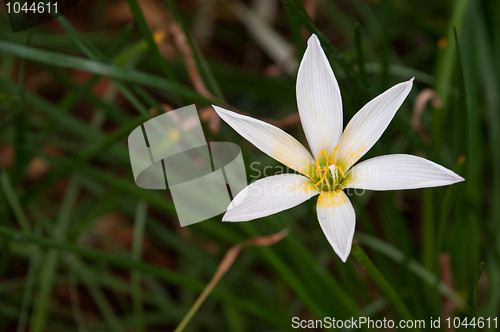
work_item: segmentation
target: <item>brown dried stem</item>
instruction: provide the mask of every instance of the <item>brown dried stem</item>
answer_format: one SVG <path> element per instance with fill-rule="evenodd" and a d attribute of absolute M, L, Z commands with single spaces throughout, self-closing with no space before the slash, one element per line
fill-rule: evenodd
<path fill-rule="evenodd" d="M 175 332 L 179 332 L 183 330 L 211 292 L 233 264 L 243 247 L 250 246 L 269 246 L 281 241 L 284 237 L 288 235 L 289 231 L 287 228 L 277 233 L 267 236 L 254 237 L 233 246 L 227 251 L 225 255 L 212 278 L 205 288 L 176 329 Z"/>

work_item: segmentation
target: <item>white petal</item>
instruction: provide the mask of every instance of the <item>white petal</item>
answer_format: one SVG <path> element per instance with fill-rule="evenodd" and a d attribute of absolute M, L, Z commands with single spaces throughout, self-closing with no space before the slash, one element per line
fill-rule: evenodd
<path fill-rule="evenodd" d="M 371 148 L 378 140 L 385 130 L 410 91 L 412 87 L 413 77 L 411 80 L 395 85 L 369 102 L 360 110 L 355 114 L 346 127 L 340 139 L 339 148 L 335 156 L 336 164 L 340 166 L 345 172 Z"/>
<path fill-rule="evenodd" d="M 440 165 L 426 159 L 412 155 L 400 154 L 386 155 L 366 160 L 354 166 L 347 174 L 348 184 L 344 188 L 355 188 L 371 190 L 388 190 L 411 189 L 449 185 L 458 182 L 465 180 L 450 170 Z"/>
<path fill-rule="evenodd" d="M 311 180 L 301 175 L 295 174 L 281 174 L 274 176 L 266 177 L 250 184 L 237 195 L 230 204 L 226 213 L 223 217 L 222 221 L 247 221 L 271 215 L 293 207 L 301 203 L 318 194 L 319 192 Z"/>
<path fill-rule="evenodd" d="M 243 137 L 249 141 L 263 152 L 292 169 L 305 175 L 309 175 L 309 170 L 314 168 L 314 160 L 308 150 L 292 136 L 280 129 L 265 122 L 212 105 L 221 118 Z"/>
<path fill-rule="evenodd" d="M 322 192 L 318 198 L 317 209 L 318 220 L 323 231 L 330 244 L 336 253 L 344 263 L 350 254 L 355 227 L 355 212 L 349 199 L 343 191 L 339 190 L 334 192 Z"/>
<path fill-rule="evenodd" d="M 308 45 L 302 60 L 298 71 L 296 89 L 298 108 L 303 128 L 313 155 L 316 156 L 324 149 L 328 155 L 331 155 L 339 140 L 343 128 L 342 115 L 342 103 L 340 91 L 337 81 L 325 54 L 322 49 L 318 38 L 313 34 L 308 41 Z"/>

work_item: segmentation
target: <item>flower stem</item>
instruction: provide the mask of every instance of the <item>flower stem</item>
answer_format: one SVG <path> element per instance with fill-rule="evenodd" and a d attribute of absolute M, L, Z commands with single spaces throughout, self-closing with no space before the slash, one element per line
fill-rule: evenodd
<path fill-rule="evenodd" d="M 357 260 L 365 269 L 379 288 L 385 295 L 389 301 L 393 304 L 395 308 L 404 319 L 411 320 L 413 319 L 410 312 L 404 303 L 390 284 L 384 277 L 371 260 L 362 249 L 356 241 L 352 248 L 352 254 Z"/>

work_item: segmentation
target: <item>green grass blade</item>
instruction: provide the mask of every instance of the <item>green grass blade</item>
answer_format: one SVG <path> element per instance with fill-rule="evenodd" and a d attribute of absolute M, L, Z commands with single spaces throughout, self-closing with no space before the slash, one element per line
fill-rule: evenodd
<path fill-rule="evenodd" d="M 34 310 L 31 318 L 30 331 L 37 332 L 45 331 L 46 326 L 48 311 L 50 307 L 51 294 L 58 264 L 59 254 L 57 250 L 52 249 L 47 252 L 44 258 L 43 267 L 40 272 L 39 289 L 37 297 L 34 304 Z M 63 241 L 70 222 L 71 212 L 76 201 L 78 190 L 78 186 L 73 183 L 68 186 L 68 188 L 61 207 L 58 219 L 54 228 L 54 241 Z"/>
<path fill-rule="evenodd" d="M 24 211 L 21 203 L 17 194 L 11 184 L 7 172 L 4 170 L 0 170 L 0 183 L 3 193 L 15 216 L 20 226 L 23 231 L 30 231 L 31 227 L 29 220 Z"/>
<path fill-rule="evenodd" d="M 142 244 L 146 220 L 147 206 L 144 201 L 140 201 L 137 205 L 134 228 L 134 232 L 131 255 L 133 260 L 139 261 L 141 260 Z M 131 278 L 132 298 L 134 310 L 134 323 L 135 328 L 134 330 L 139 332 L 145 330 L 142 294 L 141 285 L 141 275 L 137 272 L 133 272 Z"/>
<path fill-rule="evenodd" d="M 311 33 L 315 33 L 318 37 L 327 56 L 332 59 L 345 74 L 362 92 L 368 93 L 360 78 L 355 72 L 351 65 L 345 60 L 343 56 L 329 40 L 324 35 L 314 24 L 305 11 L 295 0 L 283 0 L 284 5 L 294 14 L 298 22 L 299 22 Z"/>
<path fill-rule="evenodd" d="M 467 9 L 469 5 L 469 0 L 458 0 L 453 3 L 453 8 L 445 37 L 446 45 L 439 55 L 436 68 L 436 78 L 435 89 L 444 107 L 434 110 L 434 117 L 435 119 L 432 124 L 432 135 L 433 143 L 439 148 L 442 143 L 443 135 L 442 130 L 445 124 L 447 113 L 448 102 L 452 83 L 452 79 L 455 68 L 456 54 L 456 48 L 452 41 L 454 40 L 453 28 L 461 30 Z"/>
<path fill-rule="evenodd" d="M 170 79 L 175 79 L 175 75 L 171 69 L 168 65 L 166 61 L 161 55 L 159 51 L 156 43 L 149 27 L 147 23 L 140 7 L 136 0 L 126 0 L 137 24 L 139 30 L 141 34 L 146 41 L 149 49 L 152 54 L 154 59 L 156 63 L 159 67 L 162 72 Z"/>
<path fill-rule="evenodd" d="M 59 67 L 83 70 L 95 74 L 144 85 L 162 90 L 172 94 L 182 96 L 190 100 L 196 101 L 207 104 L 211 104 L 211 101 L 190 89 L 170 80 L 142 72 L 131 70 L 127 70 L 118 66 L 71 56 L 40 50 L 9 42 L 0 41 L 0 50 L 27 59 L 34 61 L 53 65 Z"/>
<path fill-rule="evenodd" d="M 439 279 L 439 276 L 431 272 L 416 261 L 408 258 L 400 251 L 395 247 L 372 236 L 357 233 L 356 237 L 359 241 L 359 242 L 383 254 L 398 263 L 406 266 L 414 274 L 431 286 L 441 294 L 445 296 L 463 310 L 467 308 L 466 304 L 460 296 L 455 291 L 445 284 Z"/>
<path fill-rule="evenodd" d="M 30 250 L 29 267 L 23 295 L 23 301 L 18 319 L 18 324 L 16 330 L 18 332 L 24 332 L 27 326 L 29 318 L 29 313 L 31 305 L 36 278 L 42 256 L 37 246 L 33 245 Z"/>
<path fill-rule="evenodd" d="M 393 288 L 390 284 L 384 277 L 359 245 L 355 244 L 352 249 L 352 254 L 365 269 L 370 276 L 371 276 L 373 280 L 388 299 L 393 304 L 394 308 L 398 311 L 402 318 L 409 320 L 413 319 L 411 314 L 407 307 Z"/>

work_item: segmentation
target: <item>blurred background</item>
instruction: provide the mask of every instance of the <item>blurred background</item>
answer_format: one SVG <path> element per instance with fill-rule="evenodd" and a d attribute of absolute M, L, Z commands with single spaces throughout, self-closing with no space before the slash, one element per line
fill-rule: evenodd
<path fill-rule="evenodd" d="M 241 146 L 250 182 L 265 175 L 255 169 L 278 165 L 222 123 L 209 105 L 214 103 L 275 124 L 306 143 L 296 110 L 295 89 L 296 71 L 310 33 L 317 33 L 339 82 L 344 104 L 344 125 L 365 103 L 394 84 L 415 77 L 414 88 L 382 137 L 365 157 L 391 153 L 408 153 L 425 157 L 458 173 L 467 180 L 449 187 L 402 191 L 350 193 L 357 217 L 356 239 L 416 319 L 445 318 L 500 317 L 500 139 L 499 88 L 500 56 L 500 2 L 484 0 L 467 1 L 328 0 L 198 0 L 105 0 L 80 2 L 65 15 L 40 26 L 12 34 L 4 8 L 0 14 L 0 331 L 173 331 L 185 317 L 186 331 L 292 331 L 292 317 L 311 319 L 360 317 L 401 319 L 400 310 L 389 302 L 360 264 L 351 256 L 345 264 L 335 255 L 318 225 L 314 200 L 276 215 L 247 223 L 221 223 L 221 216 L 181 229 L 169 191 L 144 190 L 136 186 L 132 176 L 126 138 L 135 127 L 160 113 L 196 103 L 208 141 L 231 141 Z M 212 291 L 191 318 L 185 316 L 219 268 L 227 272 L 212 281 Z M 291 232 L 283 238 L 272 235 L 285 229 Z M 223 259 L 230 248 L 239 255 Z M 248 239 L 256 246 L 237 245 Z"/>

